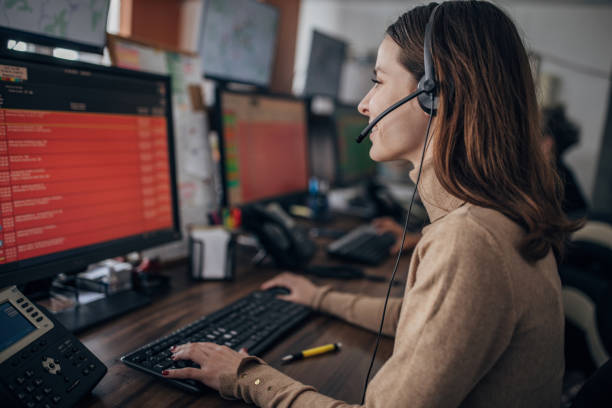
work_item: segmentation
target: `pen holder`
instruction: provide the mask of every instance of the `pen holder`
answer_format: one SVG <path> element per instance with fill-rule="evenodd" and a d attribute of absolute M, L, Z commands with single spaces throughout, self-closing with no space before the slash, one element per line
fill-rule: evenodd
<path fill-rule="evenodd" d="M 189 234 L 189 246 L 190 262 L 189 273 L 191 278 L 197 280 L 233 280 L 235 265 L 236 247 L 235 236 L 232 232 L 221 226 L 203 227 L 190 227 Z"/>

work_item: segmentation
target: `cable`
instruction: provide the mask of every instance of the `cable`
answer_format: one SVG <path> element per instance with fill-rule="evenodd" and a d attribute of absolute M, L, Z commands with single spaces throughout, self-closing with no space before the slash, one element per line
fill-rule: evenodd
<path fill-rule="evenodd" d="M 425 137 L 424 145 L 421 156 L 417 178 L 415 185 L 415 189 L 412 195 L 408 212 L 403 230 L 400 249 L 397 255 L 393 271 L 390 280 L 386 295 L 380 324 L 375 347 L 368 370 L 366 377 L 362 395 L 361 404 L 362 406 L 364 403 L 369 379 L 380 342 L 388 301 L 396 272 L 399 264 L 409 222 L 414 199 L 417 191 L 421 175 L 424 157 L 428 144 L 428 137 L 433 116 L 433 114 L 430 114 Z M 432 107 L 434 103 L 434 96 L 431 92 Z"/>

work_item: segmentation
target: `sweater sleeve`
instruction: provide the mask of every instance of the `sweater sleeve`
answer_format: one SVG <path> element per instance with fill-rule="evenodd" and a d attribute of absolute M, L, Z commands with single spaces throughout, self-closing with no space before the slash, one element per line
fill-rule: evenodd
<path fill-rule="evenodd" d="M 330 286 L 325 286 L 318 289 L 311 306 L 316 310 L 338 317 L 348 322 L 359 326 L 374 332 L 378 332 L 382 315 L 385 299 L 384 297 L 373 297 L 355 294 L 332 291 Z M 383 326 L 383 335 L 394 337 L 399 319 L 402 304 L 402 300 L 397 298 L 389 298 Z"/>
<path fill-rule="evenodd" d="M 371 381 L 366 396 L 366 407 L 408 407 L 412 408 L 457 407 L 494 364 L 510 343 L 515 321 L 511 289 L 503 260 L 492 237 L 476 226 L 466 229 L 464 224 L 458 228 L 445 229 L 443 236 L 432 235 L 421 242 L 411 268 L 416 277 L 414 284 L 405 294 L 401 317 L 396 336 L 393 354 Z M 221 396 L 239 398 L 263 407 L 322 408 L 347 408 L 353 406 L 320 394 L 314 389 L 288 377 L 254 357 L 246 357 L 235 378 L 222 378 Z M 321 300 L 322 309 L 353 303 L 352 308 L 359 307 L 364 302 L 357 297 L 343 298 L 328 292 Z"/>

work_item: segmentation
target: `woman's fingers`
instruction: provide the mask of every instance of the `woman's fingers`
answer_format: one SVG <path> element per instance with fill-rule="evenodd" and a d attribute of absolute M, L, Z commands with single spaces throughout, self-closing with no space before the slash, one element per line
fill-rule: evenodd
<path fill-rule="evenodd" d="M 288 273 L 282 273 L 274 278 L 269 280 L 265 282 L 261 285 L 261 289 L 265 290 L 275 286 L 288 286 L 288 281 L 289 281 L 292 274 Z"/>
<path fill-rule="evenodd" d="M 161 372 L 163 376 L 168 378 L 183 379 L 193 379 L 197 380 L 202 381 L 202 371 L 198 369 L 189 367 L 188 368 L 165 370 Z"/>
<path fill-rule="evenodd" d="M 186 343 L 172 348 L 169 350 L 173 353 L 171 357 L 175 360 L 190 360 L 202 366 L 203 366 L 206 360 L 210 354 L 210 349 L 209 345 L 213 343 Z"/>

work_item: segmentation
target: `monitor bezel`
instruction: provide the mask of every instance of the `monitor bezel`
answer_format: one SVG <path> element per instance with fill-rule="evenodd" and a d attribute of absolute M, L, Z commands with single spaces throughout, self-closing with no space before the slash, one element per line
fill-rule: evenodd
<path fill-rule="evenodd" d="M 79 272 L 92 263 L 108 258 L 146 249 L 178 240 L 182 238 L 179 210 L 175 153 L 174 126 L 173 122 L 171 85 L 170 76 L 113 67 L 104 66 L 67 60 L 54 57 L 8 50 L 0 50 L 0 58 L 9 58 L 18 62 L 43 64 L 67 68 L 88 70 L 111 75 L 120 75 L 124 77 L 164 82 L 168 91 L 166 95 L 167 99 L 166 110 L 168 141 L 168 147 L 172 208 L 173 225 L 171 229 L 165 229 L 122 238 L 68 250 L 53 254 L 49 254 L 14 262 L 10 264 L 0 265 L 0 288 L 6 286 L 26 283 L 55 276 L 62 272 L 67 273 Z"/>
<path fill-rule="evenodd" d="M 226 83 L 234 83 L 247 85 L 251 85 L 263 90 L 267 89 L 269 87 L 273 74 L 276 57 L 279 38 L 280 22 L 280 10 L 277 6 L 255 0 L 248 0 L 255 4 L 272 9 L 275 13 L 277 28 L 273 46 L 273 50 L 271 58 L 271 69 L 265 82 L 256 82 L 233 77 L 213 74 L 208 74 L 205 68 L 205 64 L 202 64 L 203 70 L 202 76 L 207 79 L 211 79 L 223 84 Z M 200 31 L 198 41 L 198 46 L 197 51 L 202 59 L 204 55 L 203 50 L 204 35 L 206 24 L 206 19 L 210 5 L 210 1 L 207 1 L 203 8 L 202 13 Z"/>
<path fill-rule="evenodd" d="M 257 200 L 240 203 L 238 204 L 229 202 L 229 195 L 227 189 L 227 176 L 226 169 L 224 132 L 223 128 L 222 97 L 222 93 L 229 93 L 238 95 L 255 96 L 260 96 L 275 99 L 280 99 L 301 102 L 304 110 L 305 141 L 306 145 L 305 159 L 307 175 L 309 179 L 312 173 L 310 165 L 309 155 L 308 134 L 308 104 L 306 99 L 289 94 L 277 93 L 265 91 L 255 91 L 230 89 L 219 83 L 215 90 L 215 96 L 214 117 L 213 122 L 218 135 L 218 139 L 220 158 L 220 169 L 222 188 L 221 201 L 223 207 L 245 207 L 254 204 L 265 204 L 271 202 L 279 202 L 286 205 L 303 201 L 307 193 L 308 187 L 308 180 L 304 189 L 289 193 L 276 196 L 266 197 Z"/>
<path fill-rule="evenodd" d="M 98 54 L 103 54 L 104 49 L 107 41 L 106 32 L 106 28 L 108 21 L 108 17 L 110 6 L 110 0 L 109 1 L 106 7 L 106 16 L 104 24 L 104 39 L 102 45 L 89 44 L 55 37 L 7 27 L 0 27 L 0 37 L 4 42 L 0 48 L 6 47 L 6 42 L 10 39 L 44 46 L 64 48 L 80 51 Z"/>

